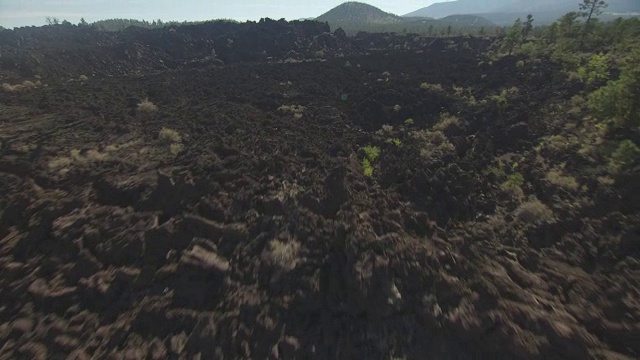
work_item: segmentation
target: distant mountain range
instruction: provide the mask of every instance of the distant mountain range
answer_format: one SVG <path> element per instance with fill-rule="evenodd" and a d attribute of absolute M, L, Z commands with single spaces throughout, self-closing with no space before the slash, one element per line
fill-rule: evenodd
<path fill-rule="evenodd" d="M 354 33 L 358 31 L 381 32 L 389 32 L 426 33 L 430 31 L 434 33 L 445 31 L 467 32 L 476 31 L 483 27 L 488 28 L 497 26 L 494 23 L 482 17 L 473 15 L 457 15 L 445 16 L 440 19 L 434 19 L 422 16 L 400 16 L 386 12 L 371 5 L 359 2 L 346 2 L 332 9 L 318 17 L 314 20 L 330 23 L 331 29 L 342 28 L 348 33 Z"/>
<path fill-rule="evenodd" d="M 499 25 L 507 25 L 513 22 L 518 17 L 523 18 L 532 13 L 537 24 L 551 23 L 566 13 L 572 11 L 578 11 L 580 0 L 459 0 L 447 2 L 440 2 L 404 15 L 409 18 L 422 17 L 436 18 L 437 19 L 456 14 L 468 14 L 481 16 Z M 609 0 L 602 18 L 606 20 L 612 17 L 627 14 L 640 13 L 640 0 Z"/>

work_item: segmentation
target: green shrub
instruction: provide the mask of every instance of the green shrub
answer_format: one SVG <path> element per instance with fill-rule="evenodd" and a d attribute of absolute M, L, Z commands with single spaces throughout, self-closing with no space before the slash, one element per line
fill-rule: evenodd
<path fill-rule="evenodd" d="M 506 189 L 519 188 L 523 185 L 524 185 L 525 180 L 523 175 L 519 172 L 515 172 L 507 176 L 507 180 L 502 184 L 502 188 Z"/>
<path fill-rule="evenodd" d="M 398 138 L 389 138 L 385 140 L 385 143 L 390 144 L 395 144 L 397 146 L 402 146 L 402 141 Z"/>
<path fill-rule="evenodd" d="M 367 145 L 361 149 L 365 156 L 361 161 L 363 168 L 363 172 L 366 177 L 372 177 L 373 173 L 373 164 L 377 159 L 380 155 L 380 149 L 375 146 Z"/>
<path fill-rule="evenodd" d="M 362 148 L 362 149 L 365 154 L 367 160 L 368 159 L 371 163 L 373 162 L 378 158 L 380 154 L 380 149 L 376 146 L 372 146 L 368 145 Z"/>
<path fill-rule="evenodd" d="M 588 100 L 589 107 L 595 115 L 602 119 L 608 119 L 613 120 L 620 126 L 628 126 L 635 127 L 640 125 L 640 66 L 636 65 L 640 62 L 640 51 L 637 51 L 627 59 L 627 63 L 622 67 L 619 79 L 614 81 L 609 81 L 607 85 L 600 88 L 589 95 Z"/>
<path fill-rule="evenodd" d="M 613 153 L 610 160 L 610 164 L 615 171 L 623 170 L 637 163 L 640 158 L 640 148 L 634 143 L 630 140 L 625 140 L 620 143 L 618 147 Z"/>
<path fill-rule="evenodd" d="M 578 73 L 584 82 L 589 85 L 592 85 L 599 82 L 603 82 L 607 80 L 609 76 L 608 59 L 607 55 L 601 54 L 594 54 L 586 65 L 578 69 Z"/>
<path fill-rule="evenodd" d="M 369 159 L 365 158 L 363 160 L 362 158 L 363 174 L 367 177 L 372 177 L 373 173 L 373 167 L 370 162 Z"/>

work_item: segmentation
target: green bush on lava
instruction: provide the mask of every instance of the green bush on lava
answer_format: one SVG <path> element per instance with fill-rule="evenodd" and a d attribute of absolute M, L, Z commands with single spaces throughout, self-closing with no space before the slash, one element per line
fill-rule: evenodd
<path fill-rule="evenodd" d="M 601 119 L 612 120 L 619 126 L 635 127 L 640 126 L 640 69 L 637 65 L 640 60 L 640 49 L 626 59 L 626 64 L 622 67 L 619 80 L 610 81 L 604 86 L 595 91 L 588 96 L 588 106 L 597 117 Z"/>
<path fill-rule="evenodd" d="M 369 159 L 365 158 L 363 160 L 362 158 L 363 174 L 367 177 L 372 177 L 373 173 L 373 167 L 370 162 Z"/>
<path fill-rule="evenodd" d="M 603 82 L 607 80 L 609 76 L 608 61 L 607 55 L 601 53 L 599 54 L 594 54 L 585 66 L 578 68 L 578 73 L 582 79 L 586 84 L 591 85 L 595 84 L 599 82 Z"/>
<path fill-rule="evenodd" d="M 515 172 L 507 176 L 507 180 L 502 184 L 502 188 L 509 189 L 515 188 L 519 188 L 523 185 L 524 185 L 525 180 L 523 175 L 519 172 Z"/>
<path fill-rule="evenodd" d="M 380 155 L 380 149 L 376 146 L 367 145 L 361 149 L 365 156 L 362 160 L 361 163 L 363 167 L 363 172 L 366 177 L 372 177 L 373 173 L 373 164 Z"/>
<path fill-rule="evenodd" d="M 610 161 L 610 165 L 614 171 L 618 171 L 626 169 L 636 164 L 640 159 L 640 149 L 633 141 L 629 140 L 623 140 L 619 145 L 612 155 Z"/>
<path fill-rule="evenodd" d="M 389 138 L 385 140 L 385 143 L 390 144 L 394 144 L 399 147 L 402 146 L 402 141 L 398 138 Z"/>
<path fill-rule="evenodd" d="M 380 154 L 380 149 L 376 146 L 372 146 L 368 145 L 362 148 L 362 149 L 365 154 L 366 158 L 371 162 L 373 162 L 378 158 Z"/>

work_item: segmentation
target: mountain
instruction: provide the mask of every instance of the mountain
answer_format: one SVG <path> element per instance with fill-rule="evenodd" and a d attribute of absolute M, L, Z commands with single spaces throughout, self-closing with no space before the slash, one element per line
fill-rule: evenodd
<path fill-rule="evenodd" d="M 405 20 L 400 16 L 385 12 L 373 6 L 364 3 L 356 2 L 345 2 L 322 15 L 316 18 L 317 21 L 332 23 L 353 23 L 382 24 L 395 23 L 403 21 Z"/>
<path fill-rule="evenodd" d="M 346 2 L 319 16 L 315 20 L 328 23 L 333 30 L 341 28 L 348 34 L 355 34 L 361 31 L 382 33 L 381 32 L 409 33 L 422 34 L 441 32 L 450 26 L 454 34 L 470 33 L 479 31 L 482 27 L 491 27 L 497 25 L 486 19 L 473 15 L 456 15 L 437 20 L 425 17 L 402 17 L 382 10 L 368 4 L 357 2 Z"/>
<path fill-rule="evenodd" d="M 523 18 L 532 13 L 537 25 L 553 22 L 564 14 L 571 11 L 578 11 L 578 0 L 539 0 L 535 1 L 527 0 L 458 0 L 456 1 L 436 3 L 429 6 L 404 15 L 406 17 L 415 17 L 419 16 L 437 18 L 435 19 L 457 14 L 474 14 L 479 15 L 499 25 L 509 25 L 518 17 Z M 610 14 L 621 15 L 640 12 L 640 0 L 609 0 L 602 19 L 610 19 Z"/>
<path fill-rule="evenodd" d="M 435 3 L 429 6 L 404 15 L 406 17 L 425 17 L 442 18 L 451 15 L 482 13 L 505 6 L 512 4 L 515 0 L 456 0 L 458 1 L 443 2 Z"/>

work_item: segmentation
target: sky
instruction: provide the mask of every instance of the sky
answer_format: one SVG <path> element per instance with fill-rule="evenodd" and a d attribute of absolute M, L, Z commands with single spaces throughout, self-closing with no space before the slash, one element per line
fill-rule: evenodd
<path fill-rule="evenodd" d="M 104 19 L 119 18 L 154 20 L 155 19 L 183 21 L 206 20 L 222 18 L 233 19 L 240 21 L 255 20 L 265 17 L 276 19 L 284 18 L 291 20 L 318 16 L 346 0 L 304 0 L 300 1 L 288 0 L 0 0 L 0 26 L 7 28 L 36 25 L 44 25 L 46 16 L 67 20 L 77 24 L 82 16 L 88 22 Z M 403 15 L 442 0 L 360 0 L 388 12 Z"/>

